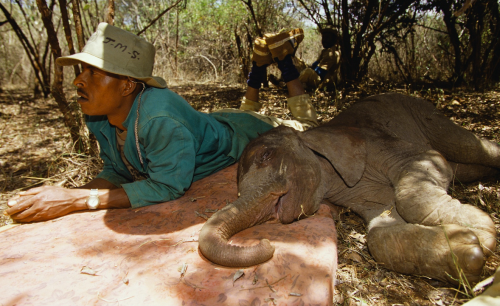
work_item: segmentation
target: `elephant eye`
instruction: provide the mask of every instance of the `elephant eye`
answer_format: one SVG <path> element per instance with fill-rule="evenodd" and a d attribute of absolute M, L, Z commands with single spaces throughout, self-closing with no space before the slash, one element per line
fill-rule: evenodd
<path fill-rule="evenodd" d="M 273 151 L 271 150 L 267 150 L 263 152 L 261 156 L 261 162 L 263 162 L 269 160 L 271 158 Z"/>

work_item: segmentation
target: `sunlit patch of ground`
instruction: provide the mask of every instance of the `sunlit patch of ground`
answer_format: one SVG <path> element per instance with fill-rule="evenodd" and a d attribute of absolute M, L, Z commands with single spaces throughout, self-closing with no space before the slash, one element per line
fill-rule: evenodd
<path fill-rule="evenodd" d="M 20 191 L 44 184 L 57 184 L 67 187 L 83 185 L 94 177 L 100 171 L 102 164 L 98 158 L 82 155 L 72 149 L 69 136 L 62 122 L 62 117 L 53 99 L 31 99 L 31 93 L 25 90 L 4 90 L 0 95 L 0 210 L 5 210 L 7 199 Z M 366 229 L 361 219 L 350 211 L 342 211 L 335 215 L 339 241 L 339 264 L 336 284 L 337 294 L 334 301 L 337 305 L 459 305 L 468 300 L 465 288 L 451 288 L 445 284 L 422 277 L 408 276 L 392 272 L 376 264 L 368 251 L 365 238 Z M 499 143 L 500 91 L 490 91 L 483 93 L 456 90 L 452 92 L 439 89 L 421 89 L 393 88 L 379 84 L 372 83 L 347 91 L 336 93 L 311 93 L 311 99 L 316 107 L 320 122 L 326 122 L 360 98 L 381 92 L 395 91 L 425 98 L 431 101 L 447 116 L 465 128 Z M 243 86 L 232 86 L 187 84 L 170 88 L 182 96 L 198 111 L 209 112 L 224 108 L 237 108 L 245 92 Z M 467 185 L 454 184 L 450 189 L 450 193 L 464 203 L 470 203 L 488 212 L 500 230 L 499 211 L 500 183 L 494 179 Z M 261 113 L 291 120 L 291 115 L 286 106 L 285 90 L 272 88 L 261 90 L 261 100 L 264 104 Z M 500 246 L 488 260 L 484 272 L 484 278 L 492 275 L 500 263 Z M 0 226 L 13 221 L 0 214 Z"/>

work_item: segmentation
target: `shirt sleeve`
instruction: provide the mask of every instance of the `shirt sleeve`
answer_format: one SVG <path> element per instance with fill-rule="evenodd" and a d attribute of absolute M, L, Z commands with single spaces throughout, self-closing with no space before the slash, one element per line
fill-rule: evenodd
<path fill-rule="evenodd" d="M 193 180 L 195 167 L 196 151 L 196 141 L 193 134 L 183 125 L 177 121 L 169 118 L 157 118 L 154 120 L 149 121 L 146 125 L 141 127 L 143 132 L 139 133 L 140 141 L 144 146 L 144 150 L 146 153 L 148 179 L 122 185 L 129 198 L 132 207 L 135 208 L 164 202 L 176 199 L 182 196 L 190 186 Z"/>

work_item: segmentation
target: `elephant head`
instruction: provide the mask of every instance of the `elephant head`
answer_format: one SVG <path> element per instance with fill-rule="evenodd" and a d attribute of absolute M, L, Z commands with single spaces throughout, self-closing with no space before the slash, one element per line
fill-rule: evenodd
<path fill-rule="evenodd" d="M 261 240 L 259 244 L 251 247 L 241 247 L 228 244 L 229 238 L 242 230 L 273 219 L 285 224 L 314 213 L 318 208 L 324 196 L 330 187 L 327 183 L 325 164 L 335 173 L 340 174 L 342 183 L 351 186 L 357 183 L 363 174 L 366 156 L 364 142 L 356 131 L 348 129 L 336 134 L 332 134 L 320 128 L 304 132 L 298 132 L 291 128 L 281 126 L 266 133 L 249 143 L 240 159 L 238 169 L 238 199 L 213 215 L 202 228 L 199 238 L 199 247 L 203 255 L 211 261 L 224 266 L 241 267 L 256 265 L 273 257 L 274 248 L 267 239 Z"/>

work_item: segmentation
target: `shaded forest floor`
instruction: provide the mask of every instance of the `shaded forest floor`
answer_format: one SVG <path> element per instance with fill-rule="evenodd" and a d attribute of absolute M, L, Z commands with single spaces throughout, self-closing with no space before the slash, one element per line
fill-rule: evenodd
<path fill-rule="evenodd" d="M 56 184 L 68 187 L 79 186 L 89 181 L 100 171 L 102 164 L 98 158 L 87 156 L 74 151 L 71 146 L 69 136 L 62 122 L 62 117 L 53 99 L 33 99 L 31 93 L 21 89 L 12 89 L 0 92 L 0 212 L 4 210 L 8 199 L 20 191 L 44 184 Z M 452 288 L 442 283 L 422 277 L 407 276 L 392 272 L 377 265 L 369 254 L 365 239 L 366 229 L 361 219 L 351 212 L 344 211 L 336 216 L 339 244 L 339 262 L 336 285 L 337 293 L 333 301 L 338 305 L 461 305 L 473 295 L 469 288 Z M 426 98 L 456 123 L 473 132 L 496 142 L 500 142 L 500 90 L 479 93 L 466 91 L 421 88 L 417 90 L 404 88 L 392 88 L 378 84 L 367 84 L 354 89 L 336 94 L 312 93 L 312 100 L 316 107 L 320 121 L 326 122 L 358 99 L 373 94 L 394 91 Z M 210 112 L 222 108 L 238 108 L 245 89 L 240 86 L 223 86 L 215 84 L 193 84 L 171 87 L 199 111 Z M 467 185 L 452 185 L 449 193 L 462 202 L 475 205 L 491 214 L 499 232 L 500 184 L 499 180 L 489 180 Z M 262 90 L 261 100 L 264 104 L 263 113 L 287 119 L 291 116 L 286 107 L 285 90 L 271 88 Z M 484 272 L 484 278 L 491 276 L 500 263 L 500 246 L 488 260 Z M 10 219 L 0 214 L 0 226 L 11 223 Z M 479 287 L 477 294 L 485 288 Z M 73 92 L 69 100 L 74 100 Z"/>

